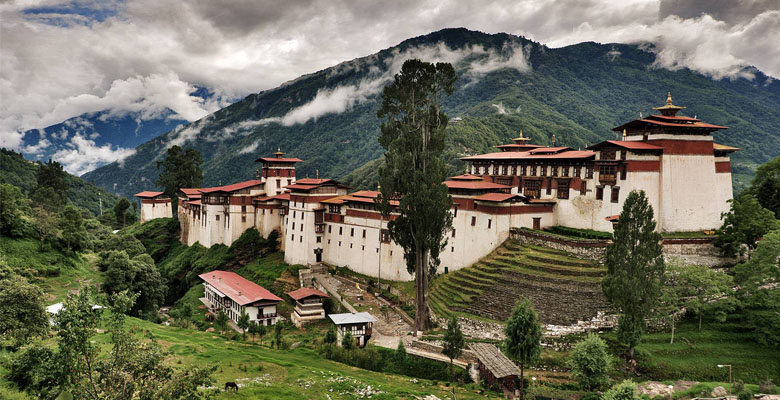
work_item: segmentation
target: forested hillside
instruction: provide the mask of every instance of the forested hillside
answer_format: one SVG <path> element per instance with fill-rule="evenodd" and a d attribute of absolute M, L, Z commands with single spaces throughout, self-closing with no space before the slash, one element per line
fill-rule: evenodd
<path fill-rule="evenodd" d="M 356 187 L 375 187 L 376 162 L 383 155 L 377 140 L 380 122 L 376 115 L 380 93 L 406 58 L 452 62 L 459 74 L 455 92 L 443 103 L 451 119 L 463 119 L 449 124 L 449 145 L 445 155 L 453 174 L 464 168 L 458 157 L 485 152 L 517 135 L 519 128 L 537 144 L 549 144 L 554 133 L 558 143 L 578 149 L 616 136 L 610 129 L 652 111 L 652 107 L 662 104 L 670 90 L 676 103 L 688 107 L 685 114 L 731 128 L 715 134 L 717 142 L 741 148 L 733 157 L 734 186 L 738 190 L 747 185 L 755 167 L 780 154 L 780 137 L 774 129 L 780 124 L 780 83 L 755 70 L 752 79 L 717 80 L 686 69 L 672 71 L 655 67 L 652 46 L 585 43 L 554 49 L 510 34 L 488 34 L 460 29 L 448 29 L 407 40 L 395 47 L 299 78 L 275 89 L 254 94 L 199 121 L 167 133 L 138 147 L 136 153 L 120 163 L 110 164 L 84 175 L 85 179 L 124 195 L 155 187 L 156 163 L 173 144 L 199 149 L 203 157 L 204 184 L 212 185 L 254 178 L 257 157 L 279 149 L 305 161 L 298 165 L 298 177 L 316 175 L 340 179 Z"/>
<path fill-rule="evenodd" d="M 19 187 L 25 195 L 30 196 L 37 183 L 37 176 L 41 163 L 27 160 L 21 154 L 8 150 L 0 148 L 0 183 L 7 183 Z M 120 197 L 84 180 L 67 173 L 64 178 L 67 188 L 67 198 L 74 206 L 88 210 L 92 215 L 96 216 L 100 214 L 100 200 L 101 196 L 103 210 L 110 210 L 119 201 Z"/>

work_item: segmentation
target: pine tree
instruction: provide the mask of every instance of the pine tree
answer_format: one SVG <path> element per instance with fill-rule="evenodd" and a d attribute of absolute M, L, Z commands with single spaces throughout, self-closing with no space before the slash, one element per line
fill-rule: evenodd
<path fill-rule="evenodd" d="M 629 347 L 629 358 L 633 360 L 635 347 L 639 342 L 646 325 L 646 321 L 661 295 L 660 289 L 664 271 L 664 262 L 662 254 L 661 235 L 655 231 L 656 223 L 653 218 L 653 209 L 643 191 L 632 191 L 626 199 L 613 235 L 613 243 L 606 248 L 606 257 L 607 275 L 602 282 L 602 287 L 607 300 L 622 312 L 618 322 L 618 340 Z"/>
<path fill-rule="evenodd" d="M 335 329 L 333 325 L 331 325 L 326 333 L 324 340 L 324 344 L 325 343 L 329 345 L 336 343 L 337 339 L 337 335 Z"/>
<path fill-rule="evenodd" d="M 238 320 L 237 325 L 241 330 L 242 328 L 242 339 L 244 339 L 245 341 L 246 336 L 246 332 L 249 327 L 250 327 L 250 318 L 248 314 L 243 310 L 242 311 Z"/>
<path fill-rule="evenodd" d="M 215 323 L 216 322 L 220 329 L 221 334 L 224 334 L 224 332 L 228 323 L 228 317 L 226 313 L 222 310 L 220 309 L 217 314 Z"/>
<path fill-rule="evenodd" d="M 183 150 L 180 146 L 172 146 L 167 151 L 166 158 L 162 161 L 158 161 L 156 165 L 158 170 L 162 170 L 155 184 L 163 188 L 164 194 L 171 196 L 174 215 L 176 215 L 177 195 L 178 190 L 182 188 L 194 188 L 198 187 L 202 184 L 203 174 L 200 166 L 202 162 L 201 153 L 194 149 Z"/>
<path fill-rule="evenodd" d="M 452 93 L 457 76 L 452 65 L 445 63 L 433 64 L 414 59 L 404 62 L 401 72 L 395 75 L 393 83 L 385 87 L 378 116 L 385 120 L 381 127 L 380 144 L 386 151 L 383 165 L 379 169 L 381 188 L 380 204 L 383 216 L 388 219 L 392 212 L 398 216 L 387 224 L 391 239 L 403 248 L 408 271 L 415 275 L 415 295 L 416 301 L 415 330 L 420 331 L 427 330 L 430 325 L 427 303 L 428 276 L 435 272 L 439 262 L 439 253 L 446 244 L 445 233 L 451 228 L 452 218 L 450 211 L 452 200 L 442 182 L 447 176 L 446 166 L 442 159 L 445 142 L 445 130 L 448 118 L 441 108 L 443 97 Z"/>
<path fill-rule="evenodd" d="M 538 321 L 538 317 L 529 300 L 522 297 L 516 304 L 509 318 L 506 323 L 504 331 L 506 336 L 505 343 L 505 352 L 509 358 L 517 361 L 520 365 L 521 374 L 520 377 L 520 399 L 522 400 L 524 395 L 524 367 L 533 365 L 537 360 L 541 353 L 541 346 L 542 328 Z"/>
<path fill-rule="evenodd" d="M 465 346 L 463 334 L 459 325 L 458 321 L 455 317 L 451 317 L 448 324 L 443 340 L 443 348 L 442 353 L 450 358 L 450 378 L 452 381 L 453 373 L 453 360 L 461 355 Z"/>

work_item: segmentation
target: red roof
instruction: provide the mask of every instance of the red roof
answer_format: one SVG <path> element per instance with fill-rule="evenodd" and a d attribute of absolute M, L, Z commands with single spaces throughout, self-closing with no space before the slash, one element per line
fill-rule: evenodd
<path fill-rule="evenodd" d="M 474 197 L 474 200 L 484 201 L 497 202 L 502 202 L 516 197 L 521 199 L 524 197 L 518 194 L 496 193 L 487 193 L 482 195 Z"/>
<path fill-rule="evenodd" d="M 571 150 L 569 147 L 540 147 L 528 151 L 532 154 L 553 153 L 557 153 L 562 151 Z"/>
<path fill-rule="evenodd" d="M 336 182 L 331 179 L 324 179 L 306 178 L 302 178 L 304 179 L 299 179 L 295 182 L 296 184 L 315 185 L 320 185 L 328 182 L 331 181 Z"/>
<path fill-rule="evenodd" d="M 310 190 L 318 187 L 320 185 L 309 185 L 296 183 L 294 184 L 288 185 L 283 188 L 287 189 L 291 189 Z"/>
<path fill-rule="evenodd" d="M 582 151 L 578 150 L 572 150 L 568 151 L 563 151 L 553 154 L 533 154 L 530 152 L 499 152 L 470 156 L 461 158 L 461 160 L 471 161 L 476 160 L 521 159 L 524 160 L 537 160 L 560 159 L 578 159 L 589 158 L 595 156 L 595 152 L 586 150 Z"/>
<path fill-rule="evenodd" d="M 620 215 L 618 214 L 619 215 L 614 215 L 606 217 L 605 216 L 605 220 L 609 221 L 610 222 L 618 222 Z"/>
<path fill-rule="evenodd" d="M 143 191 L 134 195 L 135 197 L 144 198 L 153 198 L 159 196 L 163 194 L 163 192 Z"/>
<path fill-rule="evenodd" d="M 461 175 L 450 177 L 450 180 L 467 181 L 479 181 L 483 180 L 483 178 L 479 176 L 468 174 L 465 174 Z"/>
<path fill-rule="evenodd" d="M 633 150 L 663 150 L 663 147 L 639 141 L 626 141 L 608 140 L 589 147 L 587 149 L 597 149 L 603 147 L 606 143 Z"/>
<path fill-rule="evenodd" d="M 352 196 L 356 197 L 373 198 L 371 199 L 376 198 L 380 196 L 382 192 L 376 191 L 366 190 L 362 190 L 349 194 Z"/>
<path fill-rule="evenodd" d="M 611 130 L 619 132 L 628 128 L 633 128 L 645 124 L 659 126 L 681 128 L 681 129 L 696 128 L 710 130 L 728 129 L 728 127 L 701 122 L 699 119 L 689 119 L 686 117 L 673 117 L 654 115 L 652 115 L 647 118 L 639 119 L 635 120 L 614 128 Z M 669 121 L 679 121 L 677 122 L 667 122 L 660 120 L 662 119 Z"/>
<path fill-rule="evenodd" d="M 201 197 L 200 188 L 181 188 L 180 191 L 181 191 L 186 195 L 189 197 Z"/>
<path fill-rule="evenodd" d="M 250 180 L 229 185 L 214 187 L 200 189 L 200 193 L 225 192 L 232 192 L 244 189 L 255 186 L 264 185 L 265 182 L 261 180 Z"/>
<path fill-rule="evenodd" d="M 185 202 L 188 204 L 195 205 L 201 205 L 201 200 L 195 200 L 193 201 L 189 201 Z"/>
<path fill-rule="evenodd" d="M 511 189 L 511 187 L 509 186 L 483 181 L 467 181 L 449 180 L 444 182 L 447 187 L 451 189 L 468 189 L 473 190 L 496 189 Z"/>
<path fill-rule="evenodd" d="M 330 297 L 325 293 L 320 291 L 312 288 L 305 288 L 305 287 L 287 293 L 290 297 L 296 300 L 300 300 L 308 297 L 315 296 L 323 298 Z"/>
<path fill-rule="evenodd" d="M 207 283 L 240 305 L 244 305 L 260 301 L 272 301 L 279 302 L 283 300 L 276 296 L 268 290 L 257 284 L 248 280 L 233 272 L 216 270 L 199 275 L 199 277 Z"/>
<path fill-rule="evenodd" d="M 293 163 L 302 162 L 302 160 L 297 158 L 288 158 L 266 157 L 261 157 L 254 161 L 257 162 L 272 162 L 289 163 Z"/>

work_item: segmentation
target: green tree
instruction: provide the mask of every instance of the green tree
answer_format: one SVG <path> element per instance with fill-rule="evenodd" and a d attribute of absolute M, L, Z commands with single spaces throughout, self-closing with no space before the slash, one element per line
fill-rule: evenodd
<path fill-rule="evenodd" d="M 0 234 L 12 237 L 20 237 L 25 234 L 26 226 L 26 216 L 29 212 L 29 206 L 27 200 L 17 186 L 4 183 L 0 185 Z"/>
<path fill-rule="evenodd" d="M 445 63 L 432 64 L 415 59 L 405 61 L 400 72 L 395 75 L 393 83 L 384 88 L 381 105 L 377 115 L 383 120 L 379 142 L 385 150 L 384 161 L 379 170 L 381 187 L 380 206 L 385 219 L 392 213 L 398 216 L 387 224 L 393 241 L 403 248 L 408 270 L 414 273 L 416 306 L 415 327 L 417 331 L 427 330 L 430 325 L 427 304 L 428 276 L 435 272 L 439 262 L 439 254 L 446 244 L 445 233 L 451 228 L 452 216 L 450 212 L 452 201 L 447 188 L 442 182 L 446 178 L 447 169 L 442 157 L 445 144 L 445 130 L 448 119 L 441 106 L 444 97 L 452 93 L 457 76 L 452 65 Z"/>
<path fill-rule="evenodd" d="M 393 365 L 393 372 L 401 374 L 405 371 L 408 356 L 407 352 L 405 348 L 404 341 L 401 339 L 399 342 L 395 352 L 394 351 L 392 359 Z"/>
<path fill-rule="evenodd" d="M 242 328 L 242 339 L 245 340 L 246 336 L 246 332 L 250 325 L 251 324 L 249 315 L 243 310 L 242 311 L 238 320 L 237 325 L 241 330 Z"/>
<path fill-rule="evenodd" d="M 202 161 L 200 152 L 194 149 L 183 150 L 180 146 L 171 146 L 167 151 L 166 158 L 162 161 L 158 161 L 156 165 L 158 170 L 162 170 L 155 184 L 163 188 L 164 193 L 171 197 L 175 218 L 178 199 L 177 194 L 180 188 L 196 188 L 201 186 L 203 177 L 202 171 L 200 165 Z"/>
<path fill-rule="evenodd" d="M 770 346 L 780 347 L 780 230 L 775 230 L 765 235 L 759 243 L 750 260 L 733 268 L 734 280 L 738 288 L 736 294 L 742 308 L 742 313 L 746 318 L 748 326 L 754 331 L 758 342 Z"/>
<path fill-rule="evenodd" d="M 758 240 L 769 231 L 780 229 L 780 221 L 776 219 L 773 212 L 762 207 L 756 198 L 750 194 L 744 194 L 737 198 L 728 201 L 731 203 L 730 212 L 722 214 L 724 223 L 717 231 L 717 236 L 712 243 L 719 248 L 724 255 L 732 257 L 745 254 L 744 247 L 747 247 L 749 256 L 749 251 L 756 248 Z"/>
<path fill-rule="evenodd" d="M 45 248 L 46 240 L 56 237 L 59 231 L 59 221 L 58 217 L 55 213 L 51 212 L 44 208 L 40 207 L 36 207 L 34 210 L 34 227 L 40 238 L 40 249 L 42 252 Z"/>
<path fill-rule="evenodd" d="M 443 348 L 442 353 L 450 358 L 450 378 L 452 381 L 453 373 L 453 359 L 460 357 L 465 346 L 465 340 L 459 324 L 457 318 L 451 317 L 448 322 L 448 326 L 443 339 Z"/>
<path fill-rule="evenodd" d="M 257 324 L 257 330 L 256 332 L 260 340 L 261 345 L 263 342 L 263 337 L 267 334 L 268 328 L 267 330 L 267 326 L 261 324 Z"/>
<path fill-rule="evenodd" d="M 51 188 L 59 198 L 60 203 L 64 203 L 67 198 L 67 191 L 68 187 L 66 179 L 67 175 L 61 164 L 50 159 L 47 163 L 41 164 L 37 176 L 37 188 L 46 187 Z"/>
<path fill-rule="evenodd" d="M 761 206 L 773 212 L 776 218 L 780 220 L 780 157 L 775 157 L 774 159 L 758 167 L 755 175 L 747 192 L 756 197 Z"/>
<path fill-rule="evenodd" d="M 341 345 L 345 350 L 350 350 L 354 348 L 355 346 L 355 341 L 350 331 L 347 331 L 343 336 L 342 338 Z"/>
<path fill-rule="evenodd" d="M 138 316 L 154 310 L 163 302 L 165 293 L 165 286 L 162 278 L 151 257 L 147 254 L 140 254 L 130 259 L 125 251 L 116 250 L 101 253 L 101 258 L 98 263 L 100 269 L 105 268 L 106 273 L 103 285 L 104 291 L 110 295 L 127 290 L 139 296 L 132 309 L 132 314 Z"/>
<path fill-rule="evenodd" d="M 30 283 L 24 277 L 13 275 L 0 280 L 0 337 L 4 337 L 12 340 L 14 347 L 28 342 L 33 337 L 47 333 L 49 328 L 49 322 L 44 303 L 44 294 L 38 286 Z"/>
<path fill-rule="evenodd" d="M 55 213 L 62 209 L 62 208 L 65 203 L 59 194 L 57 194 L 53 188 L 45 186 L 38 186 L 33 192 L 30 197 L 33 204 L 37 207 L 43 208 L 50 212 Z"/>
<path fill-rule="evenodd" d="M 253 343 L 255 340 L 255 336 L 260 334 L 262 330 L 264 332 L 265 328 L 264 325 L 262 325 L 258 323 L 251 323 L 249 327 L 249 333 L 251 334 Z"/>
<path fill-rule="evenodd" d="M 64 375 L 62 389 L 79 399 L 199 399 L 205 394 L 198 390 L 198 386 L 207 386 L 213 383 L 211 375 L 216 368 L 172 368 L 166 360 L 171 356 L 156 341 L 142 341 L 136 338 L 127 327 L 125 314 L 132 308 L 134 297 L 125 292 L 114 294 L 111 298 L 111 311 L 107 323 L 110 334 L 110 348 L 107 357 L 99 357 L 100 349 L 92 339 L 101 318 L 93 311 L 90 291 L 83 287 L 78 295 L 69 295 L 62 309 L 55 317 L 59 355 Z"/>
<path fill-rule="evenodd" d="M 573 377 L 577 379 L 583 387 L 590 391 L 600 387 L 608 382 L 608 373 L 611 362 L 611 358 L 608 352 L 607 344 L 599 337 L 595 334 L 591 333 L 575 345 L 567 362 Z"/>
<path fill-rule="evenodd" d="M 221 309 L 220 309 L 217 314 L 216 319 L 215 321 L 220 328 L 220 334 L 224 335 L 224 332 L 227 326 L 228 322 L 228 317 L 226 313 Z"/>
<path fill-rule="evenodd" d="M 62 381 L 63 372 L 57 354 L 54 350 L 39 343 L 33 343 L 18 350 L 8 365 L 8 372 L 5 377 L 9 381 L 14 382 L 19 388 L 40 399 L 55 399 L 59 393 L 59 387 Z"/>
<path fill-rule="evenodd" d="M 121 227 L 122 229 L 126 227 L 127 215 L 128 210 L 131 206 L 130 201 L 126 198 L 122 197 L 114 206 L 113 212 L 118 224 L 120 219 L 122 222 Z"/>
<path fill-rule="evenodd" d="M 324 338 L 324 343 L 330 345 L 335 344 L 337 340 L 337 334 L 334 325 L 330 325 L 330 326 Z"/>
<path fill-rule="evenodd" d="M 621 313 L 618 323 L 618 340 L 629 347 L 629 358 L 633 360 L 635 347 L 640 340 L 646 325 L 645 319 L 650 316 L 651 311 L 657 304 L 661 294 L 660 289 L 664 271 L 664 263 L 662 252 L 661 235 L 655 231 L 656 223 L 653 218 L 653 210 L 646 197 L 644 191 L 632 191 L 626 199 L 613 235 L 613 243 L 606 248 L 607 275 L 602 282 L 602 287 L 607 300 L 617 308 Z"/>
<path fill-rule="evenodd" d="M 281 321 L 276 323 L 274 327 L 274 341 L 277 349 L 280 349 L 282 344 L 283 336 L 283 329 L 284 327 L 282 322 Z"/>
<path fill-rule="evenodd" d="M 85 239 L 86 232 L 82 216 L 80 211 L 72 205 L 69 205 L 64 208 L 60 214 L 60 228 L 62 237 L 65 242 L 68 251 L 80 249 Z"/>
<path fill-rule="evenodd" d="M 601 400 L 633 400 L 639 398 L 636 393 L 636 384 L 629 380 L 624 380 L 611 388 L 602 395 Z"/>
<path fill-rule="evenodd" d="M 542 328 L 538 321 L 538 317 L 530 302 L 527 298 L 522 297 L 517 302 L 505 326 L 504 331 L 506 338 L 504 342 L 505 352 L 508 357 L 519 363 L 521 372 L 520 379 L 520 399 L 522 400 L 524 395 L 524 369 L 533 365 L 538 359 L 541 353 L 541 346 Z"/>

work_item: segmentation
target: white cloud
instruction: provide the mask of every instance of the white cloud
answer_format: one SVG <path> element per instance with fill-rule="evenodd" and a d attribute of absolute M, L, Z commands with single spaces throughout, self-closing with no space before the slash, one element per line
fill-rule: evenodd
<path fill-rule="evenodd" d="M 690 68 L 718 79 L 745 76 L 749 65 L 780 78 L 780 2 L 769 0 L 712 1 L 692 0 L 495 0 L 472 2 L 452 0 L 398 0 L 390 7 L 377 0 L 313 1 L 309 0 L 289 2 L 238 0 L 227 3 L 204 0 L 178 1 L 172 0 L 78 1 L 79 7 L 68 8 L 72 1 L 60 0 L 42 1 L 28 0 L 0 3 L 0 146 L 18 148 L 22 144 L 19 130 L 41 128 L 90 111 L 114 111 L 120 113 L 139 108 L 151 115 L 168 106 L 186 120 L 194 121 L 224 105 L 219 99 L 233 99 L 277 86 L 296 77 L 393 46 L 406 39 L 448 27 L 461 27 L 493 33 L 500 32 L 522 35 L 555 48 L 585 41 L 633 43 L 654 42 L 658 68 Z M 321 92 L 318 101 L 290 116 L 288 121 L 300 121 L 349 107 L 364 98 L 374 87 L 357 85 L 353 87 Z M 520 53 L 505 59 L 490 58 L 486 60 L 522 70 L 525 66 Z M 194 87 L 206 88 L 215 95 L 204 102 L 192 96 Z M 477 63 L 470 66 L 474 77 L 495 65 Z M 37 15 L 24 12 L 38 6 L 54 6 Z M 442 51 L 441 57 L 456 57 L 458 53 Z M 99 18 L 81 9 L 94 9 Z M 343 69 L 355 68 L 347 61 Z"/>
<path fill-rule="evenodd" d="M 243 154 L 252 153 L 256 151 L 260 144 L 260 140 L 246 146 L 239 150 L 238 154 Z"/>
<path fill-rule="evenodd" d="M 98 166 L 107 163 L 115 161 L 121 161 L 125 158 L 135 153 L 134 149 L 121 148 L 107 144 L 99 146 L 92 140 L 86 138 L 80 134 L 76 134 L 68 144 L 66 148 L 57 151 L 52 158 L 62 163 L 65 170 L 77 176 L 92 170 Z"/>

